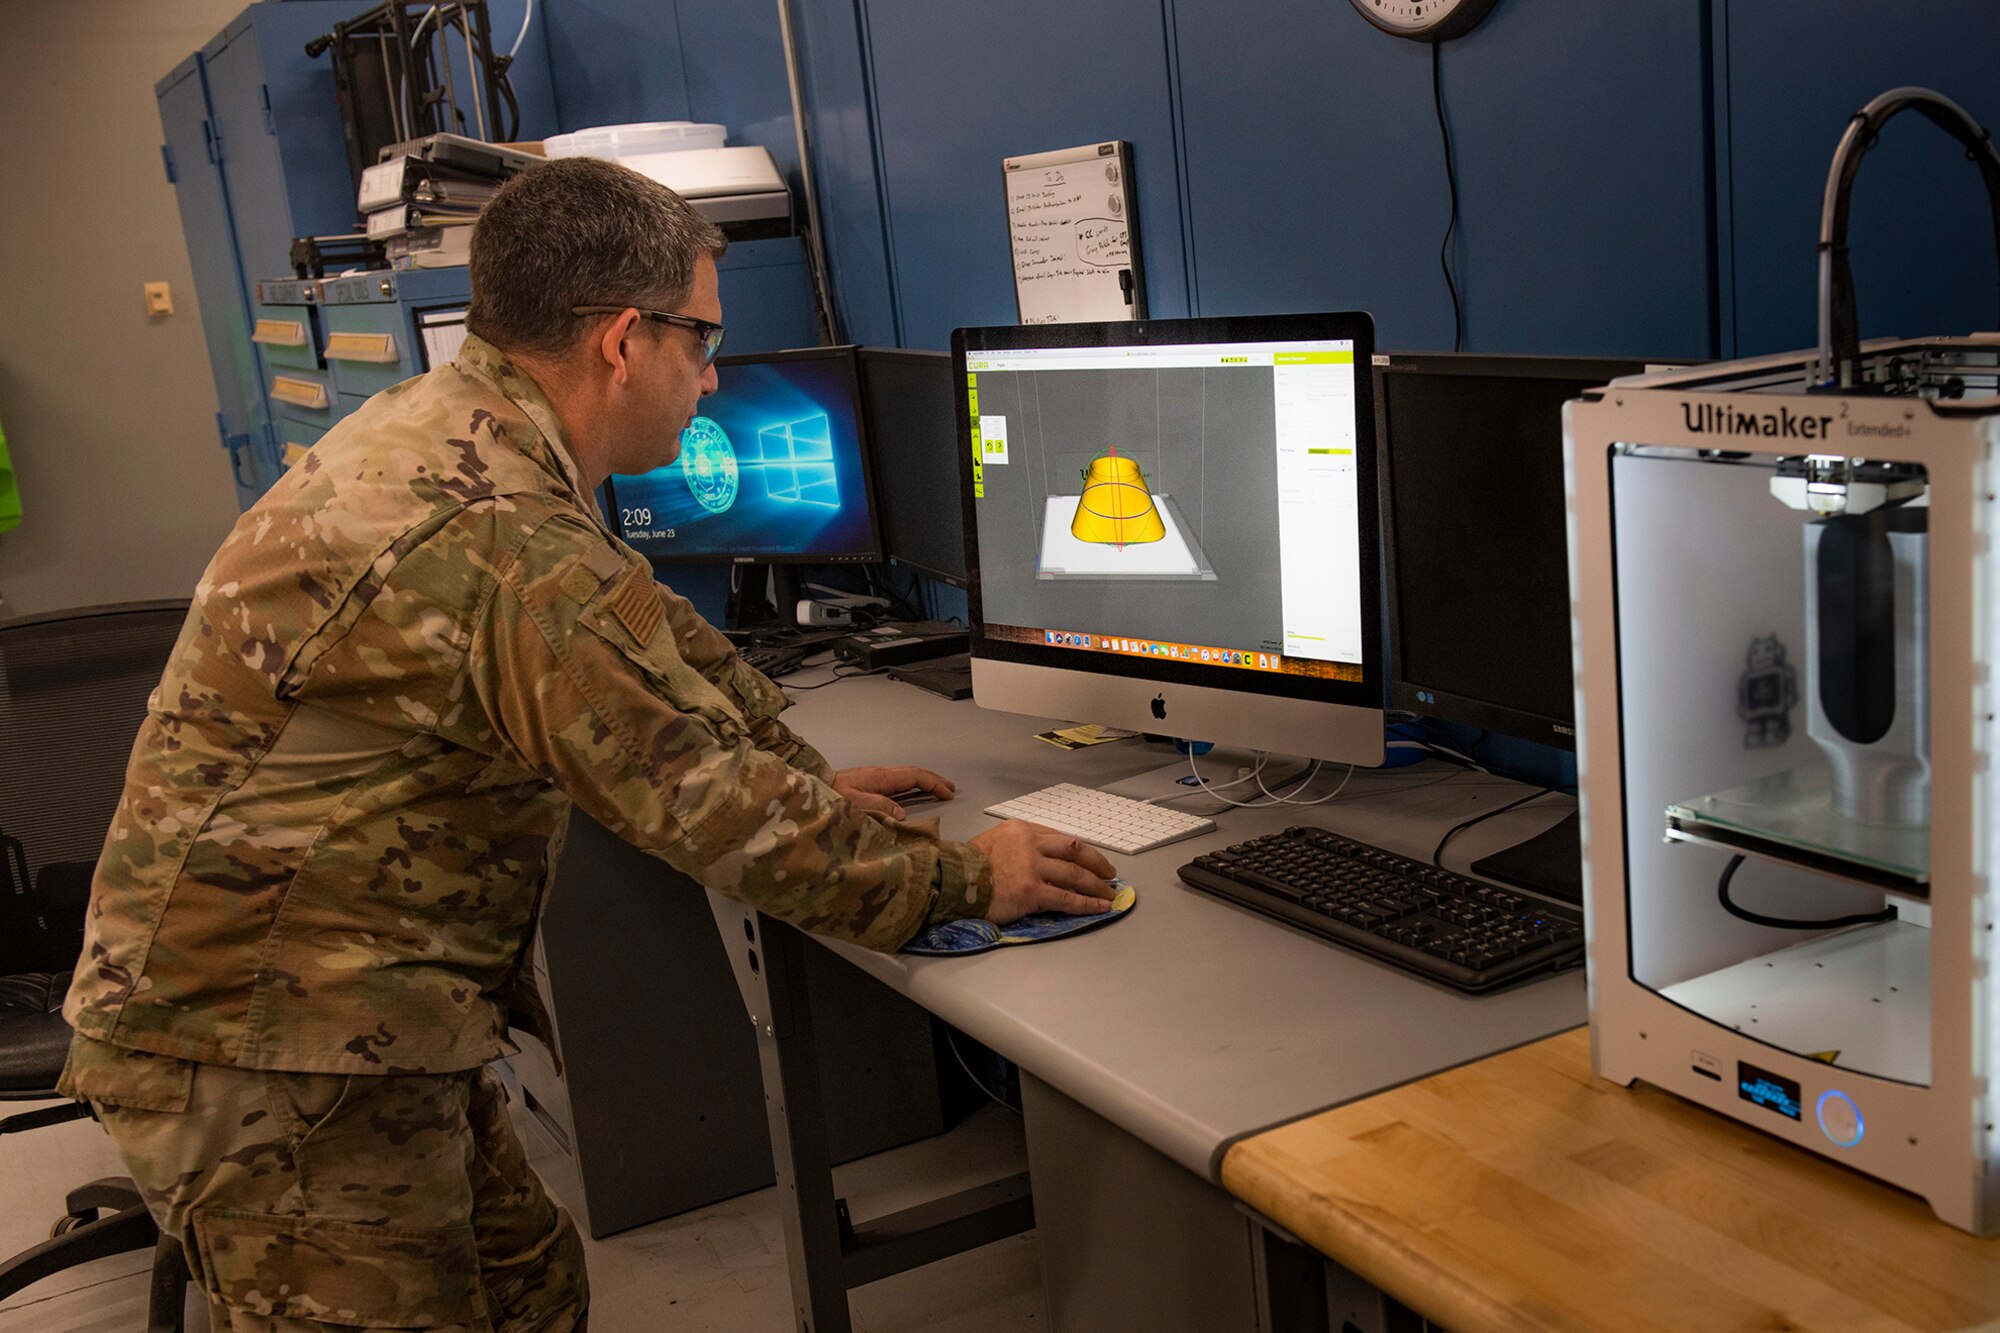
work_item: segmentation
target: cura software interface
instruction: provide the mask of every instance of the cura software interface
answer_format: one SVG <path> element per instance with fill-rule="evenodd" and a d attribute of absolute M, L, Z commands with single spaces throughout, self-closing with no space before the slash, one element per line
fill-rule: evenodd
<path fill-rule="evenodd" d="M 1146 657 L 1280 678 L 1360 681 L 1365 637 L 1362 543 L 1374 539 L 1356 451 L 1374 444 L 1357 438 L 1355 344 L 1349 339 L 966 350 L 976 464 L 971 490 L 986 637 L 1101 655 Z"/>

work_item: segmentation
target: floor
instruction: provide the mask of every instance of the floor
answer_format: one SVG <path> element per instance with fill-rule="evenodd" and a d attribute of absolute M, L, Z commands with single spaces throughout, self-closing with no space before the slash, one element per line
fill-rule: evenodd
<path fill-rule="evenodd" d="M 791 1306 L 776 1191 L 767 1189 L 597 1241 L 586 1239 L 592 1285 L 591 1333 L 761 1333 L 790 1327 Z M 850 1299 L 856 1333 L 1010 1333 L 1047 1327 L 1034 1232 L 854 1290 Z M 986 1107 L 944 1135 L 838 1168 L 836 1184 L 860 1219 L 1023 1170 L 1026 1158 L 1020 1119 L 997 1107 Z M 13 1254 L 45 1239 L 65 1190 L 95 1177 L 122 1173 L 109 1142 L 94 1122 L 85 1120 L 0 1139 L 0 1254 Z M 37 1283 L 0 1306 L 0 1333 L 137 1333 L 144 1328 L 149 1254 L 132 1253 L 97 1261 Z M 561 1200 L 577 1189 L 536 1125 L 516 1120 L 549 1189 Z M 27 1104 L 9 1103 L 5 1111 L 27 1110 Z"/>

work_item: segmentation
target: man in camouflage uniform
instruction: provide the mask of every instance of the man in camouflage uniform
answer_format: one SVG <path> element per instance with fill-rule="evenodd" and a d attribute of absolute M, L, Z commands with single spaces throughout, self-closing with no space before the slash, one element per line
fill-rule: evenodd
<path fill-rule="evenodd" d="M 714 390 L 721 235 L 669 191 L 610 163 L 571 159 L 530 170 L 492 201 L 474 233 L 470 336 L 457 362 L 380 394 L 330 432 L 234 529 L 201 579 L 187 624 L 142 728 L 93 889 L 86 945 L 64 1013 L 77 1030 L 63 1089 L 94 1104 L 163 1228 L 180 1239 L 220 1329 L 289 1331 L 344 1327 L 506 1330 L 580 1330 L 588 1300 L 578 1235 L 526 1166 L 487 1062 L 507 1052 L 508 1015 L 540 1028 L 524 957 L 571 803 L 705 884 L 814 932 L 892 951 L 926 922 L 979 914 L 1004 922 L 1033 910 L 1102 911 L 1112 869 L 1093 849 L 1014 821 L 957 845 L 903 819 L 888 795 L 916 783 L 948 797 L 944 779 L 915 768 L 835 771 L 776 717 L 787 701 L 604 525 L 591 494 L 603 477 L 670 464 L 699 395 Z"/>

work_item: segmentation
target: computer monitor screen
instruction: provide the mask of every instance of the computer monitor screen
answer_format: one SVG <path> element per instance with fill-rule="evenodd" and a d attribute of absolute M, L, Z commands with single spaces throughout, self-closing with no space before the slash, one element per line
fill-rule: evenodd
<path fill-rule="evenodd" d="M 974 697 L 983 705 L 1326 759 L 1379 763 L 1383 732 L 1376 471 L 1371 382 L 1372 322 L 1364 313 L 962 329 L 954 337 L 973 635 Z"/>
<path fill-rule="evenodd" d="M 1573 748 L 1574 715 L 1564 493 L 1562 404 L 1617 377 L 1643 372 L 1644 362 L 1560 358 L 1399 354 L 1377 358 L 1376 375 L 1388 498 L 1387 514 L 1393 702 L 1397 708 L 1565 748 Z"/>
<path fill-rule="evenodd" d="M 655 560 L 729 560 L 780 563 L 872 562 L 881 556 L 860 412 L 854 348 L 838 347 L 721 358 L 717 361 L 718 390 L 698 404 L 675 463 L 639 476 L 614 475 L 609 482 L 610 511 L 619 536 Z"/>
<path fill-rule="evenodd" d="M 948 353 L 862 347 L 860 364 L 866 420 L 873 453 L 885 557 L 891 562 L 964 588 L 967 578 L 961 510 L 955 500 L 960 479 L 955 410 L 956 391 L 952 359 Z"/>

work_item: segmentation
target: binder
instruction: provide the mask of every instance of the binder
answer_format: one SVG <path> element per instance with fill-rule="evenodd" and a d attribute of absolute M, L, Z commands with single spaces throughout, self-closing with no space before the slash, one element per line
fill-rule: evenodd
<path fill-rule="evenodd" d="M 367 215 L 366 230 L 369 237 L 384 238 L 422 229 L 469 225 L 476 221 L 479 208 L 466 209 L 447 205 L 398 204 L 371 212 Z"/>
<path fill-rule="evenodd" d="M 366 215 L 400 204 L 417 204 L 476 212 L 502 185 L 502 179 L 449 164 L 412 157 L 397 157 L 363 170 L 358 196 L 358 209 Z"/>

